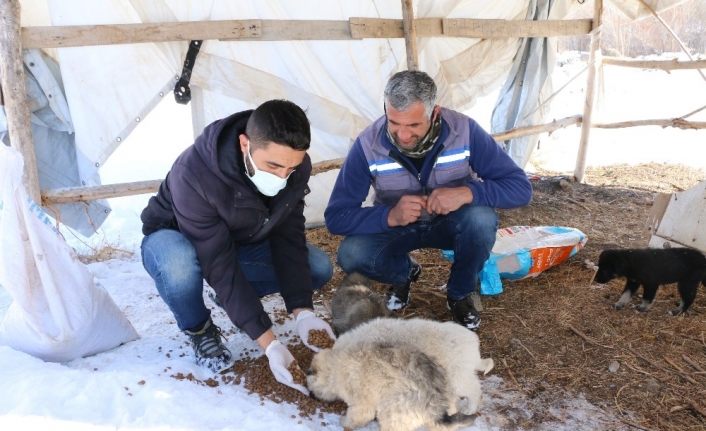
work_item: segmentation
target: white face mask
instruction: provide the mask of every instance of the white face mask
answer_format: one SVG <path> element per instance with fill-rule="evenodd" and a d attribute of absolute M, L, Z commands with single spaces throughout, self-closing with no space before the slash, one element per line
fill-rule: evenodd
<path fill-rule="evenodd" d="M 258 169 L 254 162 L 250 153 L 250 146 L 248 143 L 248 148 L 244 157 L 244 161 L 246 168 L 246 173 L 259 191 L 265 196 L 272 197 L 278 194 L 285 187 L 291 172 L 285 179 L 271 173 Z M 247 157 L 254 172 L 253 175 L 249 175 L 248 172 L 246 157 Z"/>

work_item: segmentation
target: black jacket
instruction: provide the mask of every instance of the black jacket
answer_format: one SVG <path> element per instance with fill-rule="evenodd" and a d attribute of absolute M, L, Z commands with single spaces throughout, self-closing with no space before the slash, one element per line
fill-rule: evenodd
<path fill-rule="evenodd" d="M 273 325 L 256 294 L 239 267 L 237 256 L 239 246 L 269 240 L 274 268 L 281 288 L 281 293 L 288 311 L 301 307 L 313 308 L 312 297 L 312 283 L 305 237 L 304 197 L 309 191 L 307 185 L 311 171 L 310 157 L 306 155 L 302 164 L 289 177 L 286 187 L 270 200 L 263 197 L 245 174 L 243 164 L 243 155 L 238 142 L 239 134 L 245 133 L 245 126 L 252 111 L 237 113 L 208 125 L 194 143 L 179 156 L 162 183 L 156 196 L 152 197 L 141 215 L 143 234 L 147 235 L 163 228 L 176 229 L 185 235 L 195 247 L 204 277 L 213 288 L 231 320 L 254 340 Z"/>

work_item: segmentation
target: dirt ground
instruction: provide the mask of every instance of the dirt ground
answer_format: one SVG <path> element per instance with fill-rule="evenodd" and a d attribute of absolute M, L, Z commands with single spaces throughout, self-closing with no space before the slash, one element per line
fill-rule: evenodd
<path fill-rule="evenodd" d="M 533 398 L 552 401 L 552 395 L 582 394 L 593 404 L 615 412 L 627 426 L 645 430 L 706 430 L 706 295 L 701 291 L 687 316 L 671 317 L 665 313 L 679 301 L 674 285 L 659 289 L 654 307 L 647 313 L 639 313 L 632 307 L 617 312 L 612 306 L 622 292 L 623 281 L 615 280 L 605 286 L 588 285 L 594 272 L 584 264 L 587 259 L 595 263 L 602 249 L 612 247 L 645 247 L 649 238 L 646 221 L 656 193 L 686 190 L 706 177 L 704 172 L 681 166 L 658 164 L 588 169 L 585 184 L 573 183 L 555 173 L 542 172 L 533 180 L 534 194 L 532 204 L 522 209 L 500 211 L 501 227 L 520 225 L 554 225 L 578 228 L 588 236 L 586 247 L 567 261 L 531 279 L 504 282 L 504 293 L 493 297 L 484 296 L 480 335 L 482 355 L 496 359 L 494 373 L 502 377 L 508 386 Z M 404 317 L 426 317 L 441 320 L 450 320 L 441 286 L 445 284 L 450 264 L 442 258 L 438 250 L 421 250 L 413 253 L 424 269 L 420 280 L 413 285 L 413 302 L 404 312 Z M 273 381 L 250 386 L 261 396 L 280 401 L 303 402 L 294 391 L 277 389 L 282 387 Z M 309 240 L 334 256 L 340 239 L 321 228 L 308 231 Z M 326 302 L 344 274 L 337 270 L 332 281 L 314 298 L 318 302 Z M 266 375 L 245 375 L 266 367 L 239 367 L 244 381 L 260 382 Z M 543 421 L 543 411 L 534 411 L 531 420 L 522 424 L 523 430 L 538 427 Z M 304 368 L 311 356 L 297 350 L 293 352 Z M 344 412 L 344 405 L 324 406 L 324 411 Z M 310 416 L 317 406 L 306 405 L 301 409 L 303 415 Z M 381 293 L 386 288 L 377 284 Z"/>

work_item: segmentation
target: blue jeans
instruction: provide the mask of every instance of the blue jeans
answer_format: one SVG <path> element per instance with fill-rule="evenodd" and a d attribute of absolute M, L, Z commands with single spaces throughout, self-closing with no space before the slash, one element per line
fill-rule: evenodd
<path fill-rule="evenodd" d="M 357 235 L 348 236 L 341 242 L 338 252 L 338 263 L 346 273 L 359 272 L 371 279 L 390 284 L 405 284 L 409 278 L 411 263 L 408 252 L 423 248 L 450 249 L 454 251 L 454 261 L 447 284 L 447 293 L 449 298 L 455 300 L 462 299 L 477 289 L 478 275 L 489 256 L 495 242 L 498 223 L 498 218 L 494 209 L 489 207 L 464 205 L 457 210 L 445 216 L 436 216 L 430 220 L 420 221 L 401 227 L 396 227 L 389 231 L 377 234 Z"/>
<path fill-rule="evenodd" d="M 143 266 L 155 282 L 157 290 L 174 315 L 178 326 L 182 330 L 197 328 L 208 320 L 211 311 L 205 307 L 203 296 L 203 277 L 195 248 L 185 236 L 176 230 L 161 229 L 143 238 L 141 249 Z M 272 263 L 269 242 L 265 241 L 260 243 L 238 246 L 238 263 L 246 278 L 255 289 L 260 297 L 280 291 L 279 284 Z M 321 250 L 307 243 L 313 285 L 313 289 L 319 289 L 332 277 L 333 269 L 328 256 Z"/>

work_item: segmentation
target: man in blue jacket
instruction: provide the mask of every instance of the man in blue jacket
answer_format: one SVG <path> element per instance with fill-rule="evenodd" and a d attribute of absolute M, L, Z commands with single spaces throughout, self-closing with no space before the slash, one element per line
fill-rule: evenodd
<path fill-rule="evenodd" d="M 447 284 L 447 303 L 454 321 L 471 330 L 477 330 L 481 319 L 469 295 L 478 290 L 478 276 L 494 245 L 498 221 L 495 208 L 511 208 L 526 205 L 531 201 L 531 186 L 524 172 L 474 120 L 462 114 L 436 105 L 436 84 L 426 73 L 419 71 L 402 71 L 389 78 L 384 94 L 385 114 L 362 132 L 352 147 L 340 171 L 325 213 L 326 225 L 332 233 L 345 236 L 338 249 L 338 263 L 346 273 L 359 272 L 375 280 L 391 285 L 387 297 L 387 307 L 392 311 L 400 310 L 410 303 L 410 286 L 420 275 L 422 267 L 409 256 L 410 251 L 422 248 L 450 249 L 454 251 L 454 261 Z M 372 185 L 375 197 L 373 206 L 362 206 Z"/>
<path fill-rule="evenodd" d="M 283 100 L 271 100 L 252 110 L 237 113 L 208 125 L 194 143 L 180 155 L 141 215 L 143 226 L 142 258 L 144 266 L 155 282 L 158 292 L 173 313 L 179 329 L 187 334 L 193 346 L 197 363 L 218 372 L 232 365 L 232 354 L 222 342 L 220 330 L 213 322 L 203 300 L 203 278 L 215 290 L 217 298 L 231 320 L 265 350 L 271 370 L 278 381 L 308 394 L 306 388 L 295 383 L 288 368 L 295 359 L 285 346 L 278 342 L 271 328 L 272 323 L 259 298 L 280 291 L 288 312 L 295 316 L 297 332 L 304 343 L 314 350 L 318 350 L 307 343 L 309 330 L 324 330 L 333 336 L 330 326 L 313 313 L 312 293 L 332 277 L 332 265 L 324 252 L 306 243 L 303 207 L 312 165 L 306 152 L 310 144 L 310 125 L 304 112 L 294 103 Z"/>

